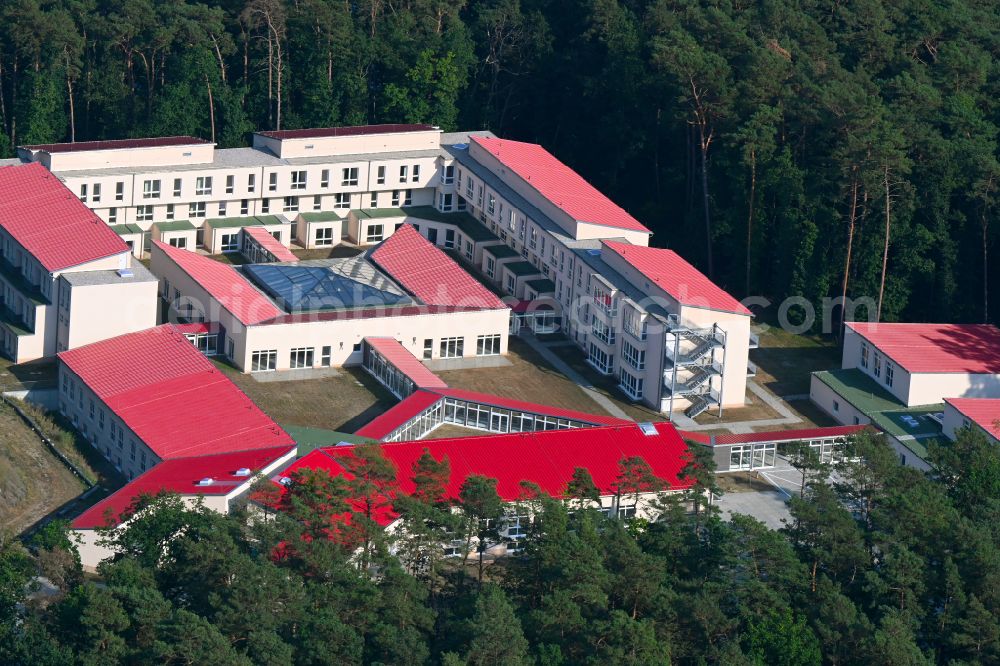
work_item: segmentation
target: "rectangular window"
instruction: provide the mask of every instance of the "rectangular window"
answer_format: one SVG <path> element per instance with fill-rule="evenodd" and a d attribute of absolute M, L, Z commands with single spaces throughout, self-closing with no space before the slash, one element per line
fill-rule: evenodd
<path fill-rule="evenodd" d="M 87 202 L 88 198 L 88 184 L 85 183 L 80 185 L 80 195 L 79 197 L 82 202 Z"/>
<path fill-rule="evenodd" d="M 489 278 L 494 279 L 495 275 L 495 259 L 491 256 L 487 256 L 486 261 L 486 266 L 485 270 L 486 274 Z"/>
<path fill-rule="evenodd" d="M 220 248 L 221 252 L 233 252 L 238 251 L 239 248 L 238 243 L 239 233 L 226 233 L 221 235 Z"/>
<path fill-rule="evenodd" d="M 894 365 L 890 362 L 887 361 L 885 367 L 885 378 L 884 378 L 886 386 L 891 387 L 893 386 L 894 372 Z"/>
<path fill-rule="evenodd" d="M 386 181 L 386 166 L 377 166 L 377 184 L 384 185 Z"/>
<path fill-rule="evenodd" d="M 166 208 L 166 220 L 175 220 L 175 204 L 168 204 Z"/>
<path fill-rule="evenodd" d="M 506 278 L 506 290 L 509 294 L 513 295 L 515 291 L 516 283 L 516 279 L 514 275 L 508 274 Z"/>
<path fill-rule="evenodd" d="M 228 175 L 226 178 L 226 188 L 225 190 L 228 195 L 234 193 L 235 183 L 235 175 Z"/>
<path fill-rule="evenodd" d="M 333 229 L 328 227 L 329 228 L 319 228 L 315 230 L 315 240 L 314 244 L 318 246 L 329 246 L 333 245 Z"/>
<path fill-rule="evenodd" d="M 189 204 L 189 211 L 188 215 L 190 219 L 206 218 L 206 202 L 201 202 L 194 202 Z"/>
<path fill-rule="evenodd" d="M 148 222 L 153 220 L 153 205 L 141 205 L 137 207 L 136 220 L 142 222 Z"/>
<path fill-rule="evenodd" d="M 492 335 L 481 335 L 477 337 L 477 347 L 476 354 L 481 356 L 484 355 L 500 355 L 501 335 L 497 334 Z"/>
<path fill-rule="evenodd" d="M 321 172 L 321 181 L 320 186 L 325 189 L 329 187 L 330 177 L 330 169 L 323 169 Z"/>
<path fill-rule="evenodd" d="M 452 337 L 448 338 L 442 338 L 440 342 L 440 352 L 439 356 L 442 358 L 455 358 L 464 356 L 464 338 L 460 337 Z"/>
<path fill-rule="evenodd" d="M 255 182 L 256 184 L 255 174 L 251 173 L 252 174 L 248 174 L 248 192 L 255 192 Z"/>
<path fill-rule="evenodd" d="M 117 208 L 109 208 L 109 224 L 113 224 L 117 222 Z"/>
<path fill-rule="evenodd" d="M 335 193 L 334 209 L 350 209 L 350 195 L 347 193 Z"/>
<path fill-rule="evenodd" d="M 261 213 L 266 214 L 270 213 L 270 199 L 265 198 L 261 200 Z"/>
<path fill-rule="evenodd" d="M 469 177 L 466 183 L 466 194 L 467 198 L 471 199 L 474 194 L 474 183 L 473 178 Z"/>
<path fill-rule="evenodd" d="M 321 356 L 321 366 L 325 367 L 329 367 L 331 365 L 332 351 L 332 346 L 327 345 L 322 347 Z"/>
<path fill-rule="evenodd" d="M 201 196 L 212 195 L 212 177 L 209 176 L 196 177 L 196 195 Z"/>
<path fill-rule="evenodd" d="M 615 333 L 613 327 L 595 316 L 592 323 L 592 332 L 595 337 L 608 345 L 613 345 L 615 342 Z"/>
<path fill-rule="evenodd" d="M 124 182 L 118 181 L 120 182 L 116 182 L 115 189 L 115 201 L 124 201 Z"/>
<path fill-rule="evenodd" d="M 874 364 L 873 373 L 875 377 L 880 377 L 881 375 L 882 361 L 881 356 L 877 351 L 874 355 Z"/>
<path fill-rule="evenodd" d="M 283 212 L 297 212 L 299 209 L 299 196 L 286 196 L 283 200 Z"/>
<path fill-rule="evenodd" d="M 307 172 L 304 170 L 291 171 L 291 190 L 301 190 L 306 189 L 307 179 Z"/>
<path fill-rule="evenodd" d="M 641 399 L 643 395 L 643 389 L 644 379 L 636 377 L 627 372 L 622 368 L 619 373 L 620 384 L 619 385 L 622 390 L 633 399 Z"/>
<path fill-rule="evenodd" d="M 378 208 L 378 192 L 371 192 L 370 197 L 370 208 Z"/>
<path fill-rule="evenodd" d="M 419 182 L 420 176 L 420 165 L 413 165 L 412 174 L 412 182 Z"/>
<path fill-rule="evenodd" d="M 367 227 L 366 234 L 366 243 L 374 243 L 383 240 L 384 234 L 384 228 L 382 224 L 371 224 Z"/>
<path fill-rule="evenodd" d="M 444 212 L 450 212 L 453 208 L 453 193 L 441 193 L 439 196 L 439 209 Z"/>
<path fill-rule="evenodd" d="M 407 182 L 408 178 L 408 167 L 405 165 L 400 166 L 399 173 L 399 182 L 403 183 Z"/>
<path fill-rule="evenodd" d="M 182 249 L 186 249 L 186 237 L 175 237 L 169 239 L 169 245 L 176 248 Z"/>
<path fill-rule="evenodd" d="M 622 345 L 622 358 L 628 365 L 637 370 L 644 370 L 645 356 L 645 350 L 641 350 L 634 346 L 627 340 L 623 340 Z"/>
<path fill-rule="evenodd" d="M 249 214 L 249 199 L 242 199 L 240 207 L 240 214 L 244 216 Z"/>
<path fill-rule="evenodd" d="M 268 371 L 272 371 L 276 369 L 277 350 L 268 350 L 266 351 L 253 351 L 251 359 L 251 372 Z"/>
<path fill-rule="evenodd" d="M 429 338 L 423 340 L 423 352 L 422 357 L 424 360 L 428 360 L 432 358 L 433 350 L 433 339 Z"/>
<path fill-rule="evenodd" d="M 158 180 L 146 180 L 143 184 L 143 199 L 157 199 L 160 197 L 161 187 L 161 181 L 157 179 Z"/>
<path fill-rule="evenodd" d="M 496 198 L 491 192 L 488 196 L 488 201 L 487 210 L 490 215 L 494 214 L 496 210 Z"/>
<path fill-rule="evenodd" d="M 276 191 L 278 186 L 278 176 L 277 172 L 273 172 L 269 174 L 269 191 Z"/>
<path fill-rule="evenodd" d="M 451 229 L 446 229 L 445 236 L 444 247 L 448 249 L 454 249 L 455 245 L 455 230 Z"/>
<path fill-rule="evenodd" d="M 394 207 L 398 207 L 400 204 L 400 190 L 393 190 L 392 192 L 391 205 Z"/>
<path fill-rule="evenodd" d="M 600 372 L 603 374 L 611 374 L 613 367 L 612 357 L 594 344 L 594 343 L 590 343 L 588 362 Z"/>
<path fill-rule="evenodd" d="M 441 175 L 441 182 L 444 184 L 449 184 L 454 181 L 455 173 L 455 169 L 454 165 L 448 165 L 443 168 Z M 459 181 L 459 186 L 461 184 Z"/>
<path fill-rule="evenodd" d="M 869 347 L 867 343 L 863 342 L 861 346 L 861 358 L 860 363 L 862 368 L 868 368 L 869 364 Z"/>
<path fill-rule="evenodd" d="M 318 211 L 322 210 L 322 196 L 313 196 L 313 210 Z"/>
<path fill-rule="evenodd" d="M 227 213 L 227 202 L 223 201 L 218 204 L 218 217 L 225 217 Z"/>
<path fill-rule="evenodd" d="M 99 203 L 101 200 L 101 183 L 94 183 L 92 190 L 92 201 L 95 203 Z"/>
<path fill-rule="evenodd" d="M 412 205 L 412 191 L 408 189 L 404 190 L 403 206 L 408 206 Z"/>
<path fill-rule="evenodd" d="M 314 348 L 310 347 L 308 348 L 293 348 L 290 352 L 290 368 L 294 369 L 299 368 L 309 368 L 313 366 Z"/>
<path fill-rule="evenodd" d="M 358 175 L 359 169 L 355 167 L 342 168 L 342 186 L 357 186 L 359 181 Z"/>

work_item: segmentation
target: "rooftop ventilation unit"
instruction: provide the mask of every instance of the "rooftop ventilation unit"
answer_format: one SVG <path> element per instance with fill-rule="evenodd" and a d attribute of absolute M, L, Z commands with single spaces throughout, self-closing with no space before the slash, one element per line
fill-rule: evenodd
<path fill-rule="evenodd" d="M 649 436 L 655 436 L 660 435 L 652 422 L 642 422 L 638 424 L 640 429 L 644 435 Z"/>
<path fill-rule="evenodd" d="M 283 486 L 289 486 L 293 483 L 291 478 L 286 476 L 283 476 L 278 479 L 278 483 Z"/>
<path fill-rule="evenodd" d="M 134 277 L 134 273 L 132 269 L 124 268 L 117 270 L 118 276 L 126 279 Z"/>
<path fill-rule="evenodd" d="M 454 143 L 453 148 L 457 150 L 467 150 L 468 148 L 468 144 L 466 143 L 458 143 L 460 144 L 455 144 Z"/>
<path fill-rule="evenodd" d="M 592 256 L 600 256 L 601 252 L 600 249 L 589 249 L 588 248 L 587 253 Z"/>
<path fill-rule="evenodd" d="M 251 475 L 251 469 L 244 467 L 237 470 L 234 475 L 238 477 L 247 477 Z"/>
<path fill-rule="evenodd" d="M 210 486 L 214 483 L 214 479 L 210 477 L 205 477 L 198 481 L 197 485 L 202 487 L 206 486 Z"/>

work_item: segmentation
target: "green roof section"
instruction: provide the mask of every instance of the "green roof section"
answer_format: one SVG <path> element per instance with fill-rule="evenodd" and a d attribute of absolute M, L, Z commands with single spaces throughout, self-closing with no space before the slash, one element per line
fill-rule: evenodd
<path fill-rule="evenodd" d="M 484 242 L 500 239 L 481 223 L 466 212 L 442 212 L 432 206 L 413 206 L 402 208 L 405 215 L 423 220 L 453 225 L 474 242 Z"/>
<path fill-rule="evenodd" d="M 0 306 L 0 324 L 4 325 L 16 336 L 29 336 L 34 334 L 26 326 L 21 317 L 8 308 Z"/>
<path fill-rule="evenodd" d="M 233 217 L 208 219 L 205 223 L 214 229 L 229 228 L 240 228 L 249 226 L 276 225 L 284 224 L 284 222 L 275 215 L 267 215 L 263 216 Z"/>
<path fill-rule="evenodd" d="M 378 219 L 387 218 L 404 217 L 408 214 L 401 208 L 396 207 L 392 208 L 379 208 L 357 209 L 352 211 L 359 219 Z"/>
<path fill-rule="evenodd" d="M 195 230 L 195 226 L 188 220 L 180 220 L 176 221 L 155 222 L 154 225 L 161 233 L 163 232 L 186 231 Z"/>
<path fill-rule="evenodd" d="M 20 269 L 16 267 L 0 254 L 0 275 L 16 290 L 22 295 L 28 298 L 35 304 L 49 304 L 52 302 L 41 292 L 41 288 L 29 282 L 24 276 Z"/>
<path fill-rule="evenodd" d="M 871 377 L 857 368 L 815 372 L 816 377 L 857 409 L 870 418 L 873 424 L 890 435 L 922 459 L 926 459 L 928 445 L 932 442 L 948 445 L 948 440 L 942 433 L 941 425 L 934 415 L 943 412 L 944 404 L 937 404 L 908 407 L 890 393 Z"/>
<path fill-rule="evenodd" d="M 335 222 L 344 220 L 345 216 L 341 215 L 335 211 L 323 211 L 319 212 L 313 212 L 301 213 L 300 216 L 302 220 L 308 223 L 319 222 Z"/>
<path fill-rule="evenodd" d="M 352 434 L 318 428 L 284 425 L 284 429 L 297 444 L 297 455 L 302 456 L 317 448 L 336 446 L 341 443 L 358 444 L 375 441 L 368 438 L 362 437 Z"/>
<path fill-rule="evenodd" d="M 497 259 L 503 259 L 516 257 L 520 257 L 521 255 L 511 247 L 503 244 L 499 244 L 497 245 L 492 245 L 484 247 L 484 250 Z"/>
<path fill-rule="evenodd" d="M 535 291 L 539 294 L 551 293 L 555 291 L 555 285 L 553 281 L 544 278 L 540 279 L 530 280 L 526 282 L 526 285 Z"/>
<path fill-rule="evenodd" d="M 520 261 L 503 264 L 501 268 L 509 271 L 518 277 L 523 277 L 541 274 L 541 271 L 529 262 L 527 261 Z"/>
<path fill-rule="evenodd" d="M 121 224 L 111 225 L 110 227 L 117 235 L 123 235 L 142 234 L 143 230 L 135 224 Z"/>

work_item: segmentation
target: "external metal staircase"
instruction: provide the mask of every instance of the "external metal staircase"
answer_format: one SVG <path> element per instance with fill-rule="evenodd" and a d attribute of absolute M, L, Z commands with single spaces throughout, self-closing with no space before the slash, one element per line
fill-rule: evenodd
<path fill-rule="evenodd" d="M 722 375 L 724 369 L 726 336 L 724 331 L 717 326 L 698 329 L 683 327 L 678 320 L 672 318 L 666 346 L 664 378 L 665 394 L 669 395 L 671 415 L 674 399 L 682 398 L 689 402 L 684 414 L 692 419 L 715 405 L 721 406 L 720 394 L 713 386 L 712 378 Z"/>

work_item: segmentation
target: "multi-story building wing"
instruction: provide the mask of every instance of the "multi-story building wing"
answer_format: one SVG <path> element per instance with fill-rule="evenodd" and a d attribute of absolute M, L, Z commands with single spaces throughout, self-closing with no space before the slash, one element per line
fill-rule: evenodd
<path fill-rule="evenodd" d="M 3 355 L 20 364 L 109 337 L 146 328 L 156 323 L 156 280 L 142 265 L 132 265 L 127 245 L 79 201 L 53 175 L 39 165 L 0 167 L 0 340 Z M 108 311 L 117 313 L 113 318 L 106 317 Z"/>
<path fill-rule="evenodd" d="M 753 345 L 749 311 L 673 252 L 648 249 L 650 230 L 538 145 L 500 139 L 487 132 L 445 133 L 429 125 L 380 125 L 374 126 L 257 132 L 251 147 L 222 149 L 200 139 L 183 137 L 21 147 L 20 159 L 42 162 L 132 245 L 135 255 L 152 250 L 154 241 L 189 250 L 201 248 L 210 253 L 240 251 L 249 236 L 240 230 L 256 226 L 287 246 L 294 240 L 306 248 L 330 246 L 346 240 L 361 246 L 382 242 L 408 221 L 434 245 L 450 249 L 520 303 L 514 307 L 515 323 L 530 321 L 535 330 L 553 330 L 557 321 L 599 372 L 615 377 L 628 396 L 669 414 L 684 409 L 690 417 L 709 409 L 743 405 L 748 351 Z"/>

